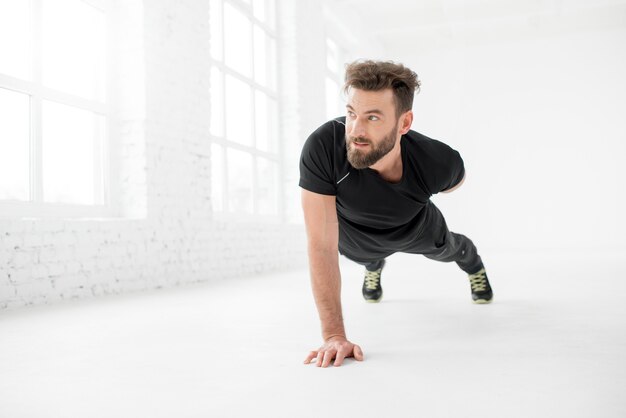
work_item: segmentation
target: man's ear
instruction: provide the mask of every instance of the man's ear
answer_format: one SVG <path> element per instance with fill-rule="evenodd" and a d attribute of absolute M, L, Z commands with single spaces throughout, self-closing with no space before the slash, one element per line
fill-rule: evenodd
<path fill-rule="evenodd" d="M 412 124 L 413 118 L 413 114 L 412 110 L 410 110 L 406 112 L 401 116 L 400 127 L 400 132 L 398 132 L 402 135 L 406 134 L 410 129 Z"/>

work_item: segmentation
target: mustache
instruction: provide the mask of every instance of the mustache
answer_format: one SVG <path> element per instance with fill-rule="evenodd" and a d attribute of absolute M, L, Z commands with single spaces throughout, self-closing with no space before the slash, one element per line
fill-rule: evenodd
<path fill-rule="evenodd" d="M 347 136 L 349 142 L 355 142 L 369 144 L 373 144 L 373 142 L 367 138 Z"/>

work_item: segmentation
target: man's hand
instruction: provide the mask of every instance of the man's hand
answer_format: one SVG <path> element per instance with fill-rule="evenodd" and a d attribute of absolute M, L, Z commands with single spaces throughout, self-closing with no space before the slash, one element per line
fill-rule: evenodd
<path fill-rule="evenodd" d="M 335 359 L 334 366 L 341 366 L 345 358 L 353 357 L 360 362 L 364 359 L 363 353 L 360 347 L 352 343 L 342 336 L 334 336 L 327 340 L 322 347 L 315 351 L 311 351 L 304 362 L 306 364 L 310 364 L 313 359 L 317 358 L 316 365 L 318 367 L 328 367 L 333 359 Z"/>

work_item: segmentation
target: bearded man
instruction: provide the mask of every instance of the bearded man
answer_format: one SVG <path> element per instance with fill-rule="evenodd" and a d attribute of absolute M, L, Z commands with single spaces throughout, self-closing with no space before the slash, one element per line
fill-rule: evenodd
<path fill-rule="evenodd" d="M 346 66 L 344 91 L 347 95 L 346 115 L 327 122 L 312 133 L 303 146 L 300 163 L 300 186 L 302 190 L 302 204 L 308 240 L 308 252 L 312 290 L 320 318 L 324 343 L 319 349 L 310 352 L 305 361 L 310 364 L 315 358 L 317 366 L 328 367 L 334 359 L 334 366 L 340 366 L 347 356 L 363 361 L 363 350 L 346 338 L 341 303 L 341 282 L 338 253 L 364 266 L 365 270 L 362 292 L 366 302 L 379 302 L 382 297 L 381 274 L 388 256 L 397 252 L 420 254 L 437 261 L 454 262 L 468 275 L 473 303 L 481 304 L 491 303 L 493 294 L 482 260 L 474 244 L 466 236 L 449 231 L 443 215 L 429 198 L 438 192 L 448 193 L 460 187 L 465 178 L 464 164 L 458 152 L 441 142 L 411 130 L 413 97 L 420 84 L 416 73 L 401 64 L 368 60 L 354 62 Z"/>

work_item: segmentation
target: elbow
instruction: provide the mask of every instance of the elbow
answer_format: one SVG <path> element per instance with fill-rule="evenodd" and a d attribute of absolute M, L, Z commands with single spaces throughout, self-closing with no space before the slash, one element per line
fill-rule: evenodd
<path fill-rule="evenodd" d="M 449 193 L 454 191 L 461 187 L 465 180 L 465 173 L 463 177 L 454 187 L 453 187 L 446 190 L 442 191 L 442 193 Z"/>

